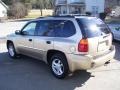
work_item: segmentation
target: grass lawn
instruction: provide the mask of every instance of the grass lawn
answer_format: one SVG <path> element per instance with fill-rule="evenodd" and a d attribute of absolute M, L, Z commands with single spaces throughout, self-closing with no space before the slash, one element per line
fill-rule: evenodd
<path fill-rule="evenodd" d="M 30 10 L 28 14 L 29 15 L 24 18 L 28 19 L 32 19 L 36 18 L 41 17 L 41 13 L 40 10 L 32 9 L 34 10 Z M 53 11 L 54 10 L 42 10 L 43 12 L 43 16 L 47 16 L 52 15 Z"/>
<path fill-rule="evenodd" d="M 32 19 L 40 17 L 40 15 L 29 15 L 24 17 L 26 18 L 24 19 Z"/>

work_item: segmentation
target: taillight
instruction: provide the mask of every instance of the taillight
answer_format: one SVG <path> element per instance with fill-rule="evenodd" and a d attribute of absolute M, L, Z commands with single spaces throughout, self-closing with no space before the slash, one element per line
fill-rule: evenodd
<path fill-rule="evenodd" d="M 88 40 L 86 39 L 81 39 L 78 45 L 78 51 L 81 52 L 88 52 Z"/>

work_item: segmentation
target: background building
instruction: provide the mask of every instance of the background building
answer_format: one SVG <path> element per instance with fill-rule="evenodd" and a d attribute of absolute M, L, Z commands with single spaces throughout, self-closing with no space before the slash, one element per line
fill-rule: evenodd
<path fill-rule="evenodd" d="M 55 1 L 55 5 L 56 9 L 55 7 L 55 13 L 58 14 L 83 14 L 87 12 L 89 12 L 93 14 L 94 15 L 96 15 L 102 12 L 104 12 L 105 0 L 57 0 Z"/>
<path fill-rule="evenodd" d="M 8 6 L 0 0 L 0 19 L 8 17 L 7 16 L 7 12 Z"/>

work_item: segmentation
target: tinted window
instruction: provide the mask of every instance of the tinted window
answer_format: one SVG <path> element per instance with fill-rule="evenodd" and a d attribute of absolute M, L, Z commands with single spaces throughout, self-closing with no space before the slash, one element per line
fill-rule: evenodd
<path fill-rule="evenodd" d="M 53 28 L 52 21 L 42 20 L 39 22 L 38 21 L 37 30 L 37 35 L 42 36 L 54 36 L 54 34 L 53 30 L 54 32 Z"/>
<path fill-rule="evenodd" d="M 73 22 L 66 20 L 56 20 L 52 23 L 54 24 L 54 28 L 55 36 L 58 37 L 69 37 L 73 35 L 74 33 L 75 35 L 76 29 L 75 31 L 75 27 L 73 23 Z"/>
<path fill-rule="evenodd" d="M 26 35 L 34 35 L 35 30 L 36 28 L 36 24 L 37 26 L 36 22 L 32 22 L 30 23 L 23 28 L 25 29 L 21 30 L 26 32 Z"/>
<path fill-rule="evenodd" d="M 111 33 L 110 32 L 109 28 L 107 26 L 101 19 L 97 18 L 79 18 L 81 19 L 77 19 L 77 21 L 79 25 L 84 36 L 85 37 L 89 37 L 87 38 L 94 37 L 104 35 Z"/>

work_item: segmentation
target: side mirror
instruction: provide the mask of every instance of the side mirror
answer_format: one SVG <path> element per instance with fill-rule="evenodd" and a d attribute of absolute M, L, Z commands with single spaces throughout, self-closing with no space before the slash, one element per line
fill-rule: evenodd
<path fill-rule="evenodd" d="M 21 31 L 20 30 L 16 30 L 15 33 L 16 35 L 20 35 L 21 33 Z"/>

